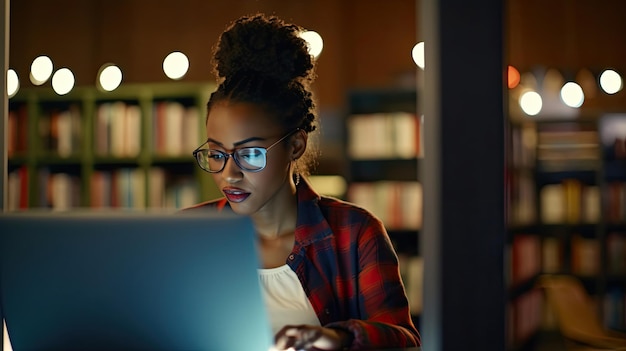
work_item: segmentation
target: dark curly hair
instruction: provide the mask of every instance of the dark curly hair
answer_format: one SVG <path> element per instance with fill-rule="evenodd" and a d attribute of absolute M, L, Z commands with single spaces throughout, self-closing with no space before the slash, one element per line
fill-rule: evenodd
<path fill-rule="evenodd" d="M 317 129 L 316 112 L 310 85 L 314 79 L 314 61 L 308 50 L 307 42 L 299 36 L 304 28 L 285 22 L 278 17 L 258 14 L 242 17 L 230 24 L 220 37 L 214 51 L 214 67 L 218 83 L 217 90 L 212 93 L 207 105 L 207 119 L 212 106 L 221 101 L 252 103 L 259 106 L 276 119 L 286 132 L 298 128 L 303 130 L 309 134 Z M 310 144 L 306 152 L 298 162 L 298 172 L 302 175 L 308 176 L 317 156 Z"/>

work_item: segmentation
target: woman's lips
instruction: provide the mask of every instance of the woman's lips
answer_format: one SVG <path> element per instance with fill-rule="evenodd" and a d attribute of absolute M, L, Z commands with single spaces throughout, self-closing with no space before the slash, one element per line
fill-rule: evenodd
<path fill-rule="evenodd" d="M 239 203 L 245 200 L 251 194 L 240 189 L 232 188 L 224 188 L 223 192 L 229 202 Z"/>

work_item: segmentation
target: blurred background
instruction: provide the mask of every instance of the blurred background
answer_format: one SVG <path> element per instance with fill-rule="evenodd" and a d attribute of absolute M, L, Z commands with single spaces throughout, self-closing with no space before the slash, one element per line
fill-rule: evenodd
<path fill-rule="evenodd" d="M 429 48 L 420 35 L 420 0 L 321 0 L 317 1 L 253 0 L 214 1 L 204 0 L 153 1 L 20 0 L 11 2 L 9 99 L 9 206 L 11 210 L 42 207 L 62 210 L 80 207 L 178 208 L 219 196 L 210 179 L 195 164 L 190 152 L 203 142 L 205 105 L 214 83 L 210 54 L 221 32 L 234 18 L 259 12 L 274 14 L 321 36 L 314 89 L 321 125 L 319 163 L 311 179 L 322 193 L 347 199 L 365 206 L 383 219 L 399 253 L 415 320 L 420 320 L 422 264 L 417 243 L 422 221 L 422 189 L 418 175 L 419 161 L 423 156 L 422 130 L 429 117 L 421 115 L 417 102 L 424 68 L 423 50 Z M 505 0 L 504 25 L 504 37 L 505 107 L 507 218 L 508 346 L 511 350 L 540 349 L 548 339 L 553 350 L 563 346 L 557 316 L 537 284 L 543 273 L 571 274 L 583 283 L 601 328 L 626 329 L 626 96 L 623 79 L 626 72 L 626 0 Z M 109 80 L 99 81 L 104 72 L 113 73 Z M 458 81 L 469 90 L 473 82 Z M 172 73 L 163 69 L 173 61 Z"/>

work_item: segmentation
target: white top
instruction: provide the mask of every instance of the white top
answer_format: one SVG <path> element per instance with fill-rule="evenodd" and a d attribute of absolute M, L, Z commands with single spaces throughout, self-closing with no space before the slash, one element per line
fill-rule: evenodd
<path fill-rule="evenodd" d="M 314 310 L 296 274 L 287 264 L 276 268 L 266 269 L 258 269 L 261 286 L 273 332 L 275 334 L 286 325 L 293 325 L 306 324 L 319 326 L 320 323 Z"/>

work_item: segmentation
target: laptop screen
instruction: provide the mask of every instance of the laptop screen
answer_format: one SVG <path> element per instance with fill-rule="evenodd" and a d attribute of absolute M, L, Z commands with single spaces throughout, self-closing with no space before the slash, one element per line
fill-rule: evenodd
<path fill-rule="evenodd" d="M 6 213 L 0 215 L 0 300 L 11 344 L 15 350 L 28 349 L 103 350 L 119 349 L 166 350 L 268 350 L 273 341 L 258 281 L 259 258 L 256 251 L 254 230 L 249 219 L 241 216 L 204 212 L 200 214 L 98 213 Z"/>

